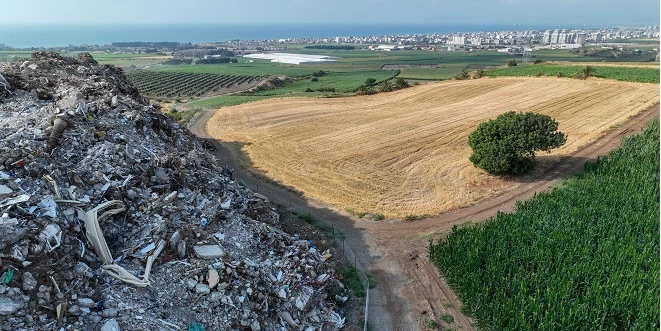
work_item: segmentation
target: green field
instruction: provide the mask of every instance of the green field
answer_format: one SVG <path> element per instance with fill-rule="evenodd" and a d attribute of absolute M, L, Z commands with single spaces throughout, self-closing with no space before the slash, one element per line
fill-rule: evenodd
<path fill-rule="evenodd" d="M 566 77 L 573 77 L 586 66 L 574 66 L 543 64 L 535 65 L 522 65 L 511 67 L 505 67 L 492 69 L 486 71 L 485 75 L 489 77 L 514 76 L 557 76 L 560 74 Z M 622 81 L 626 81 L 646 83 L 659 83 L 659 69 L 651 68 L 621 67 L 614 67 L 594 66 L 595 73 L 594 76 L 604 78 Z"/>
<path fill-rule="evenodd" d="M 219 92 L 226 88 L 240 84 L 248 84 L 261 78 L 259 77 L 226 75 L 203 73 L 163 72 L 140 70 L 128 72 L 127 77 L 138 90 L 145 95 L 155 97 L 167 97 L 165 98 L 200 96 L 207 93 L 214 92 Z"/>
<path fill-rule="evenodd" d="M 383 71 L 366 71 L 353 73 L 329 72 L 325 75 L 317 77 L 317 81 L 313 81 L 309 78 L 300 78 L 286 84 L 279 88 L 251 93 L 250 95 L 230 95 L 213 97 L 194 101 L 187 103 L 186 106 L 191 107 L 199 107 L 209 109 L 214 109 L 226 106 L 234 105 L 246 102 L 278 97 L 318 97 L 341 96 L 351 95 L 361 85 L 369 78 L 374 78 L 377 83 L 394 77 L 399 72 Z M 306 88 L 315 92 L 306 92 Z"/>
<path fill-rule="evenodd" d="M 659 123 L 656 119 L 642 134 L 631 138 L 609 155 L 587 165 L 585 174 L 567 181 L 563 186 L 519 204 L 516 213 L 502 213 L 480 225 L 453 230 L 449 236 L 430 246 L 430 258 L 440 269 L 463 302 L 465 310 L 476 317 L 481 328 L 492 330 L 659 330 Z"/>
<path fill-rule="evenodd" d="M 309 88 L 313 90 L 333 89 L 338 93 L 344 94 L 348 93 L 352 93 L 369 78 L 373 78 L 378 82 L 395 77 L 400 72 L 396 71 L 361 71 L 357 72 L 329 72 L 323 76 L 317 77 L 318 82 L 310 79 L 302 79 L 296 80 L 280 88 L 273 90 L 267 90 L 255 93 L 255 95 L 270 96 L 295 96 L 300 95 L 313 96 L 315 95 L 304 91 Z M 328 94 L 328 92 L 322 92 L 320 93 Z"/>
<path fill-rule="evenodd" d="M 305 64 L 299 65 L 269 62 L 271 60 L 239 58 L 239 63 L 200 65 L 165 65 L 153 66 L 150 70 L 174 72 L 207 73 L 230 75 L 266 76 L 286 75 L 292 77 L 306 76 L 320 70 L 331 72 L 352 72 L 381 70 L 384 65 L 435 65 L 439 67 L 436 73 L 428 74 L 425 70 L 416 68 L 403 77 L 414 79 L 433 79 L 437 78 L 446 79 L 459 73 L 465 68 L 471 69 L 503 65 L 512 59 L 520 59 L 520 57 L 490 50 L 484 50 L 469 52 L 431 51 L 417 51 L 413 50 L 386 52 L 380 51 L 356 50 L 347 51 L 341 50 L 322 50 L 298 48 L 282 50 L 286 52 L 335 56 L 338 62 Z M 534 59 L 561 61 L 594 61 L 597 59 L 572 54 L 567 51 L 549 50 L 541 50 L 532 55 Z"/>
<path fill-rule="evenodd" d="M 218 108 L 232 106 L 250 102 L 273 98 L 268 96 L 239 95 L 230 95 L 226 96 L 220 96 L 203 99 L 198 100 L 186 103 L 185 106 L 189 108 L 217 109 Z"/>

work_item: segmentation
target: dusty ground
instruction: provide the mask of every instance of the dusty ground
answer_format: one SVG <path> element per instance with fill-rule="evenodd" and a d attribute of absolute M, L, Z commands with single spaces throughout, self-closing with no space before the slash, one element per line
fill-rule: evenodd
<path fill-rule="evenodd" d="M 597 138 L 607 130 L 659 101 L 659 88 L 657 84 L 626 83 L 596 79 L 585 81 L 573 79 L 541 78 L 500 78 L 427 84 L 395 92 L 371 96 L 329 99 L 308 98 L 274 99 L 220 109 L 209 122 L 207 129 L 213 137 L 241 145 L 253 167 L 266 176 L 302 192 L 308 197 L 356 212 L 378 213 L 395 218 L 418 215 L 431 215 L 466 206 L 513 188 L 517 182 L 492 176 L 472 166 L 468 158 L 471 152 L 466 139 L 479 123 L 508 111 L 531 111 L 550 115 L 559 121 L 561 131 L 568 135 L 568 142 L 549 156 L 541 157 L 542 162 L 552 162 L 553 158 L 565 156 Z"/>
<path fill-rule="evenodd" d="M 428 239 L 436 239 L 447 234 L 454 225 L 483 221 L 501 211 L 514 211 L 516 201 L 528 199 L 538 192 L 546 190 L 573 174 L 581 172 L 585 161 L 604 155 L 621 144 L 621 138 L 638 132 L 651 120 L 659 117 L 659 105 L 656 104 L 603 135 L 568 154 L 553 161 L 532 175 L 522 179 L 510 190 L 471 206 L 443 213 L 434 217 L 412 222 L 394 221 L 377 222 L 356 218 L 343 211 L 334 210 L 322 202 L 303 198 L 301 194 L 291 189 L 276 184 L 242 167 L 245 157 L 239 144 L 214 141 L 218 149 L 217 154 L 252 188 L 284 204 L 310 211 L 314 217 L 333 225 L 345 234 L 347 246 L 352 247 L 357 256 L 359 266 L 376 275 L 379 283 L 378 287 L 370 291 L 369 321 L 375 330 L 425 330 L 428 319 L 435 319 L 442 327 L 460 330 L 475 330 L 473 320 L 461 313 L 461 303 L 434 266 L 430 265 L 427 255 Z M 215 111 L 208 111 L 192 124 L 192 129 L 200 136 L 209 137 L 205 130 L 205 124 Z M 447 314 L 452 315 L 455 321 L 450 324 L 440 321 L 440 317 Z"/>

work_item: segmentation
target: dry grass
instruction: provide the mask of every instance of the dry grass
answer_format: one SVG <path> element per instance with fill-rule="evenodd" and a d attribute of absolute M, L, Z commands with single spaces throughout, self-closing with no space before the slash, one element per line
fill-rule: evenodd
<path fill-rule="evenodd" d="M 560 121 L 560 130 L 568 134 L 567 144 L 552 155 L 567 154 L 596 139 L 600 134 L 659 101 L 659 86 L 655 84 L 625 83 L 594 79 L 586 80 L 547 78 L 498 78 L 428 84 L 395 92 L 367 96 L 330 99 L 310 99 L 306 98 L 267 100 L 222 109 L 209 121 L 207 129 L 215 137 L 227 142 L 245 142 L 243 150 L 256 169 L 273 179 L 303 192 L 309 197 L 318 199 L 344 209 L 381 213 L 393 218 L 411 215 L 434 214 L 470 204 L 513 187 L 517 182 L 491 176 L 473 167 L 468 159 L 471 151 L 467 144 L 467 136 L 479 123 L 509 110 L 538 112 L 550 115 Z"/>

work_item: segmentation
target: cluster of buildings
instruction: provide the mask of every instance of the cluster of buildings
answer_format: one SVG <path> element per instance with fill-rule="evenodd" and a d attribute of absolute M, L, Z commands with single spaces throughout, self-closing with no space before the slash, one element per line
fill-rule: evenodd
<path fill-rule="evenodd" d="M 569 48 L 578 47 L 590 43 L 602 43 L 615 42 L 622 39 L 653 38 L 659 38 L 659 26 L 635 26 L 633 27 L 620 27 L 585 29 L 524 30 L 520 31 L 510 31 L 435 33 L 381 36 L 360 36 L 317 38 L 297 38 L 273 40 L 251 41 L 244 41 L 236 40 L 232 43 L 247 45 L 268 45 L 272 46 L 280 44 L 355 44 L 398 45 L 397 49 L 405 49 L 413 45 L 424 45 L 428 48 L 442 46 L 454 49 L 468 46 L 472 48 L 486 48 L 536 45 L 536 47 Z M 395 48 L 389 48 L 383 50 L 395 50 Z"/>

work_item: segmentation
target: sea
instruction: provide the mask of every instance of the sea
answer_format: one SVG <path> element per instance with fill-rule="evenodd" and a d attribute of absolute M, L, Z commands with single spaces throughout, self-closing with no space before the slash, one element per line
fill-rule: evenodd
<path fill-rule="evenodd" d="M 563 28 L 569 29 L 577 27 L 568 26 L 504 24 L 479 24 L 475 25 L 455 24 L 418 25 L 414 24 L 220 24 L 186 25 L 161 24 L 143 25 L 120 24 L 112 25 L 48 25 L 0 24 L 0 44 L 16 48 L 46 48 L 63 47 L 71 45 L 106 45 L 115 42 L 124 42 L 137 41 L 154 42 L 165 41 L 186 43 L 219 42 L 234 40 L 274 40 L 294 38 L 327 38 L 357 36 L 377 36 L 464 32 L 474 32 L 540 30 Z"/>

